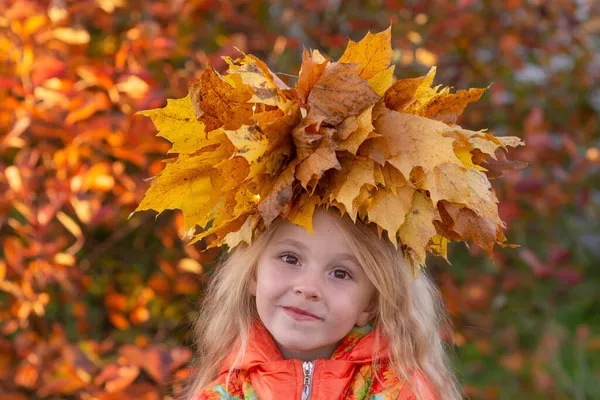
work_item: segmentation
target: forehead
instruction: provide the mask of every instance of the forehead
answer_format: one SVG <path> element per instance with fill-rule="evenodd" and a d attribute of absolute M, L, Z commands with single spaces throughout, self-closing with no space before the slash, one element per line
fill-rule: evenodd
<path fill-rule="evenodd" d="M 297 225 L 287 220 L 283 221 L 277 228 L 271 240 L 271 244 L 276 245 L 284 243 L 291 244 L 294 242 L 299 242 L 305 246 L 313 250 L 325 250 L 330 249 L 336 252 L 345 251 L 351 253 L 351 248 L 340 227 L 335 219 L 339 217 L 331 212 L 317 209 L 313 216 L 313 231 L 311 235 L 304 227 Z"/>

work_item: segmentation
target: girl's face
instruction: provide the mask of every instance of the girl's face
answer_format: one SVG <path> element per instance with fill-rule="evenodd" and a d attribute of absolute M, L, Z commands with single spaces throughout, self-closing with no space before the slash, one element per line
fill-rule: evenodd
<path fill-rule="evenodd" d="M 258 262 L 256 279 L 251 281 L 250 292 L 255 297 L 259 317 L 273 337 L 285 359 L 313 360 L 319 358 L 329 358 L 342 338 L 356 325 L 363 326 L 373 317 L 375 309 L 375 289 L 356 260 L 340 229 L 332 219 L 338 216 L 317 208 L 314 215 L 312 235 L 303 228 L 286 220 L 278 228 Z"/>

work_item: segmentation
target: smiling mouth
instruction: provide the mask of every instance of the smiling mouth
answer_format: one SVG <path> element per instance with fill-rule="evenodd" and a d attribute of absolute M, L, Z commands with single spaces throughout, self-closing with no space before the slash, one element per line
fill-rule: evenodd
<path fill-rule="evenodd" d="M 291 307 L 282 307 L 283 309 L 286 313 L 287 314 L 293 318 L 298 321 L 319 321 L 322 319 L 321 318 L 297 308 Z"/>

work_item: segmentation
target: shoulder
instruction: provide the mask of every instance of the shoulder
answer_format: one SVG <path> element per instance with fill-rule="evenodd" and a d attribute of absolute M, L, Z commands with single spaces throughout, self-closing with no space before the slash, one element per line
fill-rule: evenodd
<path fill-rule="evenodd" d="M 227 374 L 221 374 L 218 378 L 211 382 L 194 394 L 191 400 L 253 400 L 257 398 L 251 385 L 246 371 L 236 370 L 231 376 L 228 383 L 227 380 Z"/>
<path fill-rule="evenodd" d="M 427 377 L 423 373 L 419 372 L 415 372 L 410 375 L 410 379 L 408 383 L 404 385 L 403 391 L 406 397 L 400 397 L 400 399 L 413 399 L 416 393 L 420 393 L 422 400 L 439 400 L 432 385 Z"/>
<path fill-rule="evenodd" d="M 375 379 L 369 391 L 371 395 L 377 395 L 376 399 L 384 399 L 393 398 L 399 400 L 439 400 L 432 385 L 427 377 L 423 373 L 416 371 L 410 374 L 408 381 L 401 378 L 389 368 L 389 364 L 384 366 L 379 372 L 379 379 Z"/>
<path fill-rule="evenodd" d="M 220 377 L 211 382 L 204 387 L 197 391 L 194 395 L 190 400 L 218 400 L 222 399 L 227 392 L 225 386 L 225 380 L 223 376 L 218 376 Z"/>

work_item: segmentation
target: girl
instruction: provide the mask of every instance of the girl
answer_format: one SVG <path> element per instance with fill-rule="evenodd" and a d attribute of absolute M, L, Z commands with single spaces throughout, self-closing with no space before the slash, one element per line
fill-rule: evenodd
<path fill-rule="evenodd" d="M 187 398 L 195 400 L 222 399 L 425 399 L 460 399 L 460 393 L 450 368 L 439 331 L 446 321 L 439 294 L 424 271 L 414 278 L 401 253 L 390 242 L 379 237 L 376 228 L 359 220 L 353 222 L 347 214 L 342 218 L 337 210 L 318 207 L 313 218 L 313 233 L 280 217 L 249 245 L 241 244 L 233 250 L 225 263 L 218 268 L 211 281 L 195 326 L 199 351 L 199 370 L 190 383 Z"/>
<path fill-rule="evenodd" d="M 209 248 L 226 243 L 232 251 L 211 281 L 196 324 L 199 358 L 198 371 L 191 380 L 186 400 L 225 399 L 342 399 L 455 400 L 461 397 L 445 353 L 440 331 L 447 323 L 439 294 L 425 273 L 414 276 L 412 270 L 425 264 L 426 250 L 445 257 L 448 241 L 473 241 L 491 254 L 494 244 L 505 242 L 495 194 L 486 174 L 496 178 L 515 166 L 501 152 L 524 143 L 516 137 L 494 137 L 490 132 L 465 130 L 454 123 L 468 103 L 479 99 L 485 88 L 451 93 L 449 88 L 432 87 L 435 67 L 425 77 L 394 80 L 390 29 L 350 43 L 337 63 L 316 52 L 304 52 L 302 67 L 295 88 L 289 88 L 252 54 L 227 62 L 230 66 L 224 78 L 209 66 L 190 86 L 188 97 L 168 101 L 165 108 L 142 112 L 154 121 L 162 136 L 173 142 L 172 152 L 179 155 L 168 159 L 136 211 L 181 209 L 191 236 L 198 225 L 204 227 L 193 241 L 211 237 Z"/>

